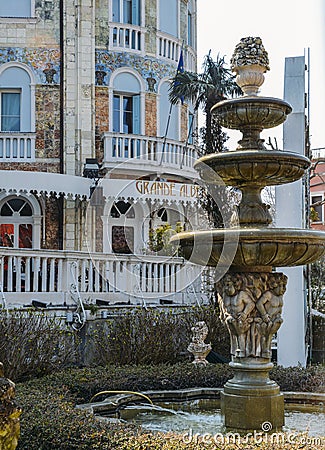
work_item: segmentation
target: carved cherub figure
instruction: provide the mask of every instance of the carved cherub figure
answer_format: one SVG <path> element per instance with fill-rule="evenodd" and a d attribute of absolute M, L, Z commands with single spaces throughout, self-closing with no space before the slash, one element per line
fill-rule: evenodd
<path fill-rule="evenodd" d="M 223 287 L 222 292 L 223 297 L 220 301 L 221 316 L 229 330 L 231 339 L 231 354 L 238 357 L 242 357 L 249 356 L 251 344 L 250 339 L 250 329 L 253 318 L 249 316 L 255 307 L 255 302 L 251 293 L 246 287 L 245 284 L 244 276 L 240 274 L 229 274 L 224 277 L 222 283 Z"/>
<path fill-rule="evenodd" d="M 286 289 L 287 277 L 283 274 L 274 274 L 269 277 L 268 286 L 269 289 L 264 293 L 256 303 L 256 307 L 260 314 L 262 321 L 259 326 L 261 335 L 261 356 L 268 358 L 271 356 L 271 342 L 273 334 L 275 334 L 281 325 L 283 321 L 281 316 L 283 304 L 283 295 Z"/>

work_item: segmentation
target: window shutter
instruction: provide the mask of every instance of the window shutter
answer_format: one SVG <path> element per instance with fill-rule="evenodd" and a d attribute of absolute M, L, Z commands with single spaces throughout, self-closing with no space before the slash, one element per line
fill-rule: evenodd
<path fill-rule="evenodd" d="M 134 96 L 133 97 L 133 134 L 140 134 L 140 95 L 136 95 Z"/>
<path fill-rule="evenodd" d="M 139 4 L 140 0 L 132 0 L 132 23 L 135 25 L 140 25 L 140 9 Z"/>

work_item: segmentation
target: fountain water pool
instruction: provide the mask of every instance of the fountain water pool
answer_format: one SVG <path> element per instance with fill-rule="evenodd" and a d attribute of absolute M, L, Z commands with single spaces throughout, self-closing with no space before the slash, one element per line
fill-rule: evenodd
<path fill-rule="evenodd" d="M 145 429 L 158 432 L 167 432 L 172 431 L 187 434 L 198 434 L 203 435 L 207 432 L 210 436 L 219 433 L 225 434 L 230 431 L 224 427 L 223 420 L 220 409 L 220 400 L 212 399 L 197 399 L 183 402 L 160 402 L 153 405 L 143 404 L 129 405 L 119 411 L 118 415 L 119 419 L 128 421 L 140 426 Z M 285 418 L 286 424 L 282 431 L 290 433 L 302 433 L 306 432 L 308 436 L 319 437 L 324 436 L 325 408 L 323 404 L 316 405 L 296 404 L 287 404 L 285 410 Z"/>

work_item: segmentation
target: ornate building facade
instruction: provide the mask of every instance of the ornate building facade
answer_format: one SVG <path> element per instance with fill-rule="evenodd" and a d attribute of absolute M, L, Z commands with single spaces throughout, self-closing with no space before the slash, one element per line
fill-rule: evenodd
<path fill-rule="evenodd" d="M 1 118 L 0 141 L 0 234 L 1 254 L 0 279 L 3 301 L 7 306 L 28 305 L 32 302 L 45 303 L 47 307 L 84 302 L 106 304 L 127 303 L 131 304 L 166 303 L 182 304 L 197 301 L 199 286 L 198 269 L 186 262 L 173 251 L 153 251 L 150 245 L 150 233 L 163 225 L 168 229 L 196 227 L 196 189 L 193 165 L 196 155 L 193 133 L 196 129 L 196 118 L 191 105 L 180 104 L 171 108 L 168 98 L 170 80 L 175 74 L 182 53 L 185 69 L 196 71 L 196 0 L 11 0 L 0 5 L 0 112 Z"/>

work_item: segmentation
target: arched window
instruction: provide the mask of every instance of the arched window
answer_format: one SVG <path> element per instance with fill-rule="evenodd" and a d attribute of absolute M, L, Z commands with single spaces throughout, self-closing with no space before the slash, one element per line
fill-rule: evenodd
<path fill-rule="evenodd" d="M 18 196 L 3 197 L 0 201 L 0 246 L 4 247 L 21 248 L 40 248 L 41 222 L 41 209 L 35 197 L 31 196 L 27 198 L 23 195 Z"/>
<path fill-rule="evenodd" d="M 162 225 L 168 224 L 175 228 L 176 222 L 184 222 L 183 212 L 183 208 L 179 206 L 177 208 L 173 207 L 162 207 L 156 210 L 153 210 L 151 214 L 152 218 L 151 224 L 151 228 L 155 228 Z"/>
<path fill-rule="evenodd" d="M 112 123 L 113 132 L 131 134 L 141 134 L 141 96 L 140 98 L 141 86 L 139 81 L 133 74 L 126 72 L 121 72 L 114 78 L 113 87 L 113 125 Z"/>
<path fill-rule="evenodd" d="M 33 98 L 31 90 L 31 79 L 29 73 L 21 67 L 11 65 L 1 70 L 0 75 L 0 131 L 8 132 L 27 132 L 34 131 L 34 118 L 31 113 Z"/>
<path fill-rule="evenodd" d="M 0 161 L 25 161 L 31 162 L 35 160 L 35 82 L 33 74 L 29 67 L 23 64 L 10 62 L 0 65 Z"/>
<path fill-rule="evenodd" d="M 18 197 L 16 198 L 11 198 L 3 203 L 0 210 L 0 245 L 4 247 L 21 248 L 33 248 L 33 214 L 31 205 L 23 198 Z"/>

